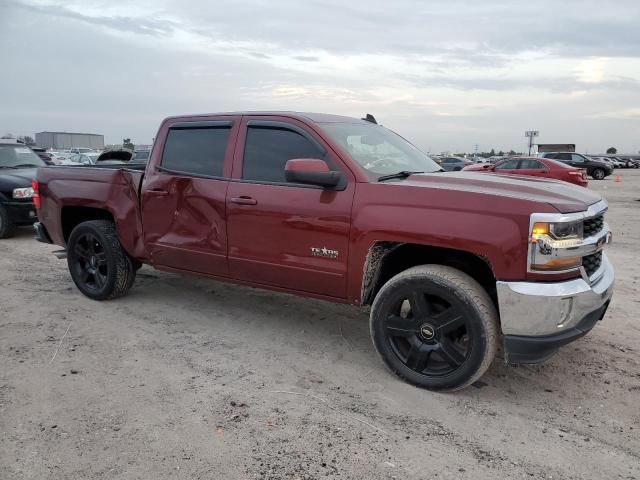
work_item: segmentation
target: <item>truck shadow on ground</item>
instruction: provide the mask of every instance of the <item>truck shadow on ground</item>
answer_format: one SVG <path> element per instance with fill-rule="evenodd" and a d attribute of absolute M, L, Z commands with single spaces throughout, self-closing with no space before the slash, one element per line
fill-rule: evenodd
<path fill-rule="evenodd" d="M 244 342 L 263 345 L 265 349 L 287 350 L 287 358 L 299 356 L 308 362 L 316 360 L 344 366 L 356 378 L 366 374 L 367 382 L 388 385 L 402 381 L 386 369 L 371 343 L 369 331 L 369 309 L 339 304 L 209 280 L 163 273 L 145 267 L 139 273 L 137 281 L 130 293 L 123 301 L 135 303 L 150 295 L 154 301 L 166 302 L 183 311 L 195 313 L 180 319 L 181 325 L 186 329 L 204 330 L 214 337 L 227 336 L 236 337 Z M 498 397 L 504 393 L 525 397 L 530 394 L 538 396 L 543 390 L 549 398 L 554 391 L 565 389 L 561 386 L 569 380 L 564 365 L 571 363 L 574 347 L 559 352 L 545 364 L 516 367 L 505 365 L 502 348 L 486 374 L 471 387 L 460 393 L 464 396 Z M 576 382 L 584 380 L 583 363 L 576 363 L 570 375 Z M 583 339 L 577 346 L 583 345 Z"/>

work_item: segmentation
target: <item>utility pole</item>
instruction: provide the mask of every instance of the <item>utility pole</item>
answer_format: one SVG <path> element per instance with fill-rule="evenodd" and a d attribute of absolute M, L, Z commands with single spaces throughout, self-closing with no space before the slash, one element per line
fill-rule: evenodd
<path fill-rule="evenodd" d="M 525 136 L 529 138 L 528 153 L 529 157 L 531 154 L 532 147 L 533 145 L 533 138 L 539 136 L 539 131 L 535 130 L 525 131 Z"/>

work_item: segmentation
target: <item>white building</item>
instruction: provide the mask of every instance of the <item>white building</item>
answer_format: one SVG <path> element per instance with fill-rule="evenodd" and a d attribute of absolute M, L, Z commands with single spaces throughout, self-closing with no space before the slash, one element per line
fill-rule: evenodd
<path fill-rule="evenodd" d="M 37 132 L 35 136 L 36 145 L 42 148 L 58 150 L 62 150 L 74 148 L 90 148 L 96 150 L 100 150 L 104 148 L 104 135 L 85 133 L 59 132 Z"/>

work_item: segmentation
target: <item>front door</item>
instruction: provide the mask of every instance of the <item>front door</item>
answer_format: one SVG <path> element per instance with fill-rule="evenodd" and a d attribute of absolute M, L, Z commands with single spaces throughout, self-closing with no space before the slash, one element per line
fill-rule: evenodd
<path fill-rule="evenodd" d="M 197 121 L 173 123 L 162 131 L 157 141 L 162 142 L 162 149 L 154 149 L 141 190 L 141 204 L 144 238 L 152 265 L 228 277 L 226 215 L 225 201 L 231 170 L 234 140 L 238 130 L 240 117 L 223 117 Z"/>
<path fill-rule="evenodd" d="M 339 298 L 345 298 L 351 210 L 355 186 L 350 173 L 317 134 L 300 122 L 288 118 L 245 117 L 238 141 L 232 181 L 229 186 L 227 198 L 230 276 L 241 280 Z M 313 186 L 287 183 L 284 172 L 286 161 L 295 158 L 314 158 L 326 160 L 331 170 L 342 170 L 348 178 L 338 189 L 328 190 Z"/>
<path fill-rule="evenodd" d="M 496 164 L 494 172 L 501 173 L 518 174 L 518 165 L 520 160 L 516 158 L 508 159 Z"/>

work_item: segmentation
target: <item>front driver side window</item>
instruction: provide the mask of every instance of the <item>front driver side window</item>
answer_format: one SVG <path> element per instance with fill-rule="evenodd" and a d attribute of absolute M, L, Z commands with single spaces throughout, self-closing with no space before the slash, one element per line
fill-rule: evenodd
<path fill-rule="evenodd" d="M 574 162 L 578 162 L 582 163 L 584 162 L 584 158 L 580 155 L 572 154 L 571 156 L 572 158 L 570 159 Z"/>
<path fill-rule="evenodd" d="M 305 158 L 320 159 L 325 160 L 325 153 L 315 144 L 301 134 L 285 128 L 275 127 L 248 126 L 243 162 L 242 178 L 247 180 L 278 183 L 286 183 L 285 172 L 285 166 L 288 160 Z"/>

